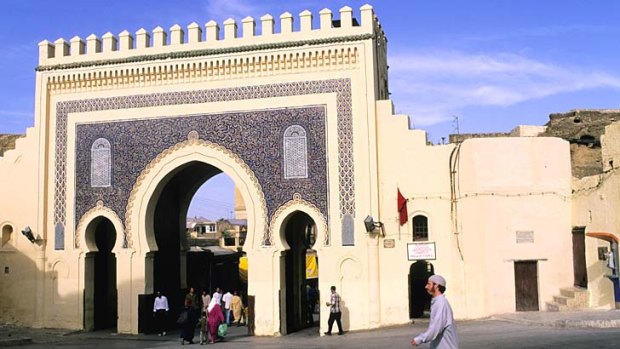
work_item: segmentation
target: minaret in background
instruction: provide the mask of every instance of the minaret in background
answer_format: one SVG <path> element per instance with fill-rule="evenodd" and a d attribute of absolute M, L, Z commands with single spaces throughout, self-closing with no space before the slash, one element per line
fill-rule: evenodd
<path fill-rule="evenodd" d="M 246 208 L 243 198 L 237 187 L 235 187 L 234 209 L 234 218 L 237 219 L 243 219 L 243 220 L 247 219 L 247 215 Z"/>

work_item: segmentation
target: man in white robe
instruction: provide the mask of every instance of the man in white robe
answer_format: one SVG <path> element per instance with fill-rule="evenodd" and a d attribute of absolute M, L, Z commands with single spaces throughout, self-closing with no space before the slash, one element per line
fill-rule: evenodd
<path fill-rule="evenodd" d="M 453 314 L 451 307 L 444 295 L 446 288 L 446 281 L 441 275 L 433 275 L 429 278 L 425 287 L 426 291 L 432 296 L 429 327 L 426 331 L 414 338 L 411 342 L 412 346 L 417 346 L 420 344 L 430 342 L 430 349 L 458 349 L 458 337 L 456 325 L 454 321 Z"/>

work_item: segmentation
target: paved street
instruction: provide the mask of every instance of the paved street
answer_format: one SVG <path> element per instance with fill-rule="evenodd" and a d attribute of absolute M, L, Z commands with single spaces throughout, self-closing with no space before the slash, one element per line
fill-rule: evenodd
<path fill-rule="evenodd" d="M 504 349 L 523 348 L 620 348 L 620 328 L 603 329 L 597 328 L 564 328 L 538 324 L 530 325 L 500 320 L 485 320 L 463 321 L 458 323 L 462 349 L 472 348 L 499 348 Z M 318 330 L 304 331 L 282 337 L 248 337 L 234 331 L 244 331 L 246 328 L 234 329 L 227 341 L 208 346 L 214 348 L 263 348 L 267 349 L 276 348 L 335 348 L 344 349 L 379 348 L 384 349 L 411 348 L 410 343 L 411 337 L 426 328 L 426 321 L 421 321 L 413 325 L 394 327 L 386 329 L 349 333 L 343 336 L 320 337 L 314 333 Z M 22 348 L 109 348 L 181 348 L 177 332 L 161 337 L 149 335 L 127 336 L 111 334 L 103 332 L 94 333 L 79 333 L 61 336 L 48 333 L 47 335 L 33 338 L 34 343 Z M 199 347 L 196 344 L 188 347 Z M 427 344 L 420 348 L 428 348 Z"/>

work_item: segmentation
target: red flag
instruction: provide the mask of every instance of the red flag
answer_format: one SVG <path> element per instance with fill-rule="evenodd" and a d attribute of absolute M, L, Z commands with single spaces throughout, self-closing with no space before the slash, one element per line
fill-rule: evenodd
<path fill-rule="evenodd" d="M 403 196 L 398 188 L 397 189 L 397 204 L 399 215 L 399 221 L 401 226 L 408 222 L 407 204 L 407 199 Z"/>

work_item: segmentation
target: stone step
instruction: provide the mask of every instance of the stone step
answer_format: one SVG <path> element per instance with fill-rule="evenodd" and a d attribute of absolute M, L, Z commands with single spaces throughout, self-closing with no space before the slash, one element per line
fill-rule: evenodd
<path fill-rule="evenodd" d="M 552 312 L 557 312 L 569 310 L 567 305 L 563 305 L 555 302 L 546 302 L 546 305 L 547 311 Z"/>
<path fill-rule="evenodd" d="M 582 306 L 582 302 L 580 302 L 580 300 L 574 298 L 562 296 L 563 295 L 554 295 L 553 298 L 553 302 L 561 305 L 565 305 L 569 307 L 571 309 L 576 309 L 581 307 Z"/>
<path fill-rule="evenodd" d="M 587 289 L 576 287 L 570 287 L 566 288 L 560 288 L 560 296 L 565 297 L 569 299 L 573 299 L 572 301 L 568 301 L 566 304 L 570 306 L 570 307 L 574 309 L 578 309 L 587 308 L 589 304 L 589 293 Z"/>

